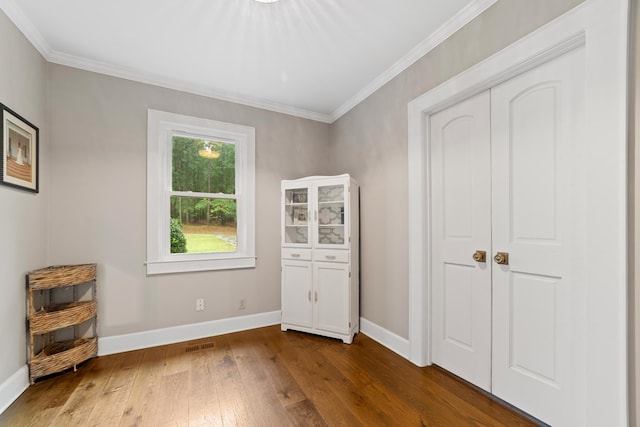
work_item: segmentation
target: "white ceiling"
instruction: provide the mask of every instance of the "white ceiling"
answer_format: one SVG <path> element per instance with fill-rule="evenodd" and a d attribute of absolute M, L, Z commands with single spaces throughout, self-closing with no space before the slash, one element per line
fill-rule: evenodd
<path fill-rule="evenodd" d="M 281 0 L 277 3 L 265 4 L 249 0 L 0 0 L 0 7 L 43 55 L 48 61 L 264 108 L 331 123 L 497 0 Z"/>

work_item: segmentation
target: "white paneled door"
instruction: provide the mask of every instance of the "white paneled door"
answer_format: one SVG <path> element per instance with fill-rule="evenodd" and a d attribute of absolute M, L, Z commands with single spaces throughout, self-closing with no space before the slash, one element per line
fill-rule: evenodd
<path fill-rule="evenodd" d="M 432 358 L 435 363 L 486 390 L 491 390 L 491 268 L 490 264 L 491 232 L 491 175 L 490 94 L 486 91 L 431 117 L 432 221 L 434 225 L 432 272 L 433 321 L 432 340 Z"/>
<path fill-rule="evenodd" d="M 434 362 L 540 419 L 554 425 L 579 425 L 584 423 L 586 355 L 584 338 L 586 329 L 585 299 L 586 239 L 587 233 L 585 172 L 580 143 L 584 112 L 583 49 L 577 49 L 431 117 L 432 247 L 433 330 L 432 357 Z M 480 250 L 486 252 L 486 262 L 482 261 Z"/>
<path fill-rule="evenodd" d="M 583 49 L 578 49 L 492 89 L 492 226 L 493 250 L 509 253 L 509 265 L 493 265 L 493 393 L 551 424 L 568 424 L 568 414 L 584 414 L 585 384 L 586 360 L 584 337 L 586 326 L 585 300 L 586 242 L 587 237 L 585 183 L 580 135 L 584 114 Z"/>

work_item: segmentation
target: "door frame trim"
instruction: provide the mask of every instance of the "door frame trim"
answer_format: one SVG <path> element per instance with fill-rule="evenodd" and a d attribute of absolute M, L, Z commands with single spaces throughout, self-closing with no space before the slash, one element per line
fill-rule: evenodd
<path fill-rule="evenodd" d="M 627 54 L 628 0 L 587 0 L 580 5 L 478 64 L 411 101 L 408 106 L 409 286 L 409 359 L 418 366 L 431 365 L 430 346 L 431 334 L 430 303 L 430 223 L 429 116 L 443 109 L 579 47 L 585 48 L 586 87 L 585 106 L 587 118 L 582 152 L 588 172 L 587 219 L 590 229 L 600 231 L 589 235 L 587 246 L 587 256 L 597 261 L 587 267 L 586 335 L 587 349 L 586 396 L 587 418 L 589 425 L 626 425 L 628 421 L 627 375 L 627 265 L 628 261 L 627 244 Z M 604 366 L 608 367 L 606 376 L 601 372 Z"/>

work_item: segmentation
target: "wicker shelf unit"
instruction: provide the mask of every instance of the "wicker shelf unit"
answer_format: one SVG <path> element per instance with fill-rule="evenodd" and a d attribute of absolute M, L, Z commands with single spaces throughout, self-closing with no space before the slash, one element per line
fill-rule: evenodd
<path fill-rule="evenodd" d="M 29 348 L 28 357 L 31 384 L 37 378 L 72 368 L 76 369 L 76 365 L 97 355 L 97 305 L 96 282 L 96 264 L 81 264 L 49 267 L 29 272 L 27 276 L 28 293 L 27 298 L 28 314 L 27 323 Z"/>

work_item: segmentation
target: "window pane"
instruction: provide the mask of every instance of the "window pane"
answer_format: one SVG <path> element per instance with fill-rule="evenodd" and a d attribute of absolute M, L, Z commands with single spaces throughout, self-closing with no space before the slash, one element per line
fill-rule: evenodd
<path fill-rule="evenodd" d="M 180 136 L 174 135 L 172 139 L 172 191 L 186 191 L 231 194 L 235 194 L 235 144 Z"/>
<path fill-rule="evenodd" d="M 220 253 L 237 251 L 237 229 L 236 200 L 209 198 L 198 198 L 171 196 L 171 223 L 170 235 L 171 243 L 171 253 Z"/>

